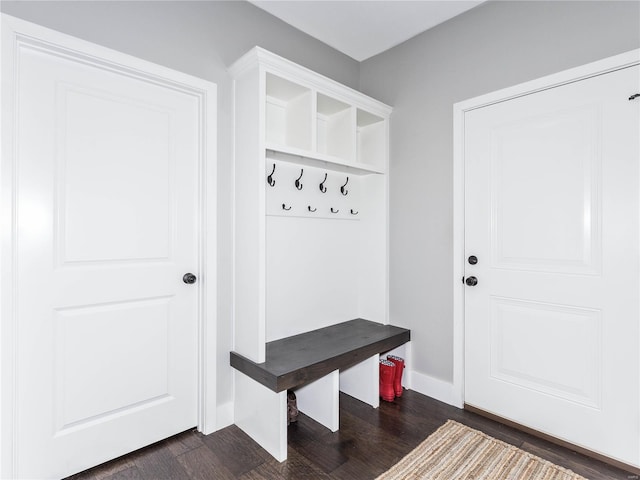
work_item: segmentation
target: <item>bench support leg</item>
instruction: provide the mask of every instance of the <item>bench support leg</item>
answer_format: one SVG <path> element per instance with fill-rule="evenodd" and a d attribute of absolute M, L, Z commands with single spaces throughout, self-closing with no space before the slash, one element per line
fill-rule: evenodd
<path fill-rule="evenodd" d="M 339 374 L 337 369 L 329 374 L 315 381 L 295 390 L 297 399 L 298 409 L 306 415 L 330 429 L 333 433 L 339 429 Z"/>
<path fill-rule="evenodd" d="M 376 408 L 379 406 L 379 355 L 376 354 L 366 360 L 340 372 L 340 390 L 345 393 Z"/>
<path fill-rule="evenodd" d="M 252 438 L 279 462 L 285 461 L 287 457 L 287 391 L 276 393 L 240 372 L 235 370 L 235 409 L 234 413 L 235 424 Z"/>

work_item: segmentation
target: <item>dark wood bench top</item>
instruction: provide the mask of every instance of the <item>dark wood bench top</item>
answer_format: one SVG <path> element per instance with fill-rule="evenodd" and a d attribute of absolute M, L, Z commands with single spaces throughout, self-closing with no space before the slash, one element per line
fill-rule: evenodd
<path fill-rule="evenodd" d="M 375 354 L 390 350 L 405 343 L 410 340 L 410 330 L 390 325 L 385 325 L 362 319 L 356 319 L 301 334 L 266 343 L 266 362 L 258 364 L 235 352 L 230 352 L 230 362 L 233 367 L 272 390 L 278 392 L 303 385 L 320 378 L 337 369 L 345 369 L 363 361 Z"/>

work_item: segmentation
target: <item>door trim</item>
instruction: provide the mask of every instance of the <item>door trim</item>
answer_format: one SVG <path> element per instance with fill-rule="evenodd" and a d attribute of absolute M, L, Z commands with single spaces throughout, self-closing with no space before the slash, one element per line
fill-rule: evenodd
<path fill-rule="evenodd" d="M 453 106 L 453 239 L 453 388 L 454 405 L 464 408 L 464 314 L 465 290 L 462 281 L 465 269 L 465 247 L 464 243 L 465 233 L 465 160 L 464 151 L 465 125 L 464 121 L 465 113 L 476 109 L 600 75 L 640 64 L 640 48 L 581 66 L 456 103 Z"/>
<path fill-rule="evenodd" d="M 34 24 L 5 14 L 0 14 L 2 47 L 0 141 L 0 355 L 0 478 L 14 478 L 17 467 L 16 394 L 18 381 L 17 326 L 18 319 L 17 304 L 17 191 L 16 112 L 15 89 L 21 48 L 34 48 L 135 78 L 141 78 L 192 95 L 199 100 L 200 126 L 198 173 L 198 273 L 198 394 L 197 429 L 206 434 L 216 431 L 216 373 L 217 281 L 216 277 L 217 247 L 216 197 L 217 161 L 217 86 L 213 83 Z"/>

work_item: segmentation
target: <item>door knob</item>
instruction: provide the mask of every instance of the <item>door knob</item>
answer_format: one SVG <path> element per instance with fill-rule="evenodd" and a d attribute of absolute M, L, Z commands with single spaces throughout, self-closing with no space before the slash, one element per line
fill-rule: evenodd
<path fill-rule="evenodd" d="M 190 273 L 186 273 L 183 277 L 183 282 L 186 284 L 193 284 L 196 282 L 197 278 L 194 274 Z"/>
<path fill-rule="evenodd" d="M 472 255 L 468 257 L 468 263 L 472 265 L 476 265 L 478 262 L 478 258 L 474 255 Z"/>
<path fill-rule="evenodd" d="M 478 281 L 476 277 L 475 276 L 471 276 L 467 278 L 466 277 L 465 284 L 469 286 L 473 286 L 477 285 Z"/>

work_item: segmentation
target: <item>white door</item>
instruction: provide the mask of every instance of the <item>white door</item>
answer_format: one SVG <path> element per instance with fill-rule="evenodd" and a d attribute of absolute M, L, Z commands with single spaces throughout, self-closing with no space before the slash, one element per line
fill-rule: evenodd
<path fill-rule="evenodd" d="M 477 286 L 465 286 L 465 403 L 627 463 L 639 465 L 639 303 L 640 299 L 639 234 L 639 119 L 640 103 L 627 99 L 640 88 L 638 65 L 470 111 L 465 114 L 465 278 L 477 277 Z M 469 256 L 477 256 L 477 264 L 469 262 Z"/>
<path fill-rule="evenodd" d="M 184 86 L 147 71 L 148 64 L 122 55 L 131 68 L 101 58 L 102 49 L 66 39 L 91 55 L 26 37 L 18 40 L 15 54 L 14 117 L 15 273 L 16 356 L 15 427 L 15 474 L 20 478 L 54 478 L 67 476 L 197 425 L 199 285 L 182 282 L 185 272 L 199 274 L 199 168 L 202 132 L 200 99 Z"/>

